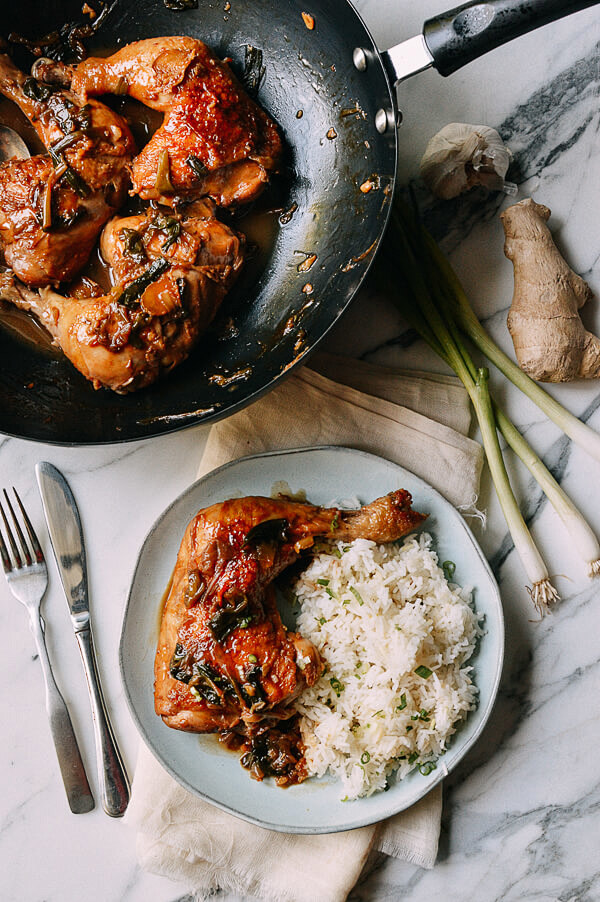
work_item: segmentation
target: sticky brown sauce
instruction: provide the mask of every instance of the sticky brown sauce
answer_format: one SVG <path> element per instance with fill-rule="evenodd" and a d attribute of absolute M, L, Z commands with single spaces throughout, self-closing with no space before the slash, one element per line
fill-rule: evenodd
<path fill-rule="evenodd" d="M 173 581 L 174 570 L 173 570 L 159 603 L 157 612 L 156 631 L 157 640 L 160 633 L 164 611 L 172 587 Z"/>
<path fill-rule="evenodd" d="M 255 203 L 246 208 L 242 208 L 233 214 L 230 221 L 230 225 L 245 236 L 247 247 L 244 279 L 254 281 L 265 268 L 281 225 L 280 218 L 285 212 L 283 208 L 278 202 L 277 189 L 269 185 Z"/>
<path fill-rule="evenodd" d="M 274 778 L 276 785 L 283 788 L 303 782 L 308 776 L 305 758 L 305 749 L 301 735 L 299 714 L 294 714 L 289 719 L 272 722 L 267 721 L 247 726 L 239 732 L 235 729 L 231 730 L 224 730 L 219 733 L 219 742 L 228 749 L 240 755 L 240 762 L 254 780 L 261 781 L 267 777 Z"/>

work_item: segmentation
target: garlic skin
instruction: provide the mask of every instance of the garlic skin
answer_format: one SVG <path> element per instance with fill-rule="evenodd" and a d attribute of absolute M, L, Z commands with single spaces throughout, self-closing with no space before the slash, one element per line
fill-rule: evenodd
<path fill-rule="evenodd" d="M 469 190 L 477 185 L 481 185 L 491 191 L 503 191 L 508 194 L 516 194 L 517 186 L 504 181 L 512 156 L 510 150 L 506 147 L 497 131 L 489 126 L 460 123 L 449 123 L 428 142 L 420 167 L 421 177 L 435 196 L 444 199 L 451 199 Z"/>

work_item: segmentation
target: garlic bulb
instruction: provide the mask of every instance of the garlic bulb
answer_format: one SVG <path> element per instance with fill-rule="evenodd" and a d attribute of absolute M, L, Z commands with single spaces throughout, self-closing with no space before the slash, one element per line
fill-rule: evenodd
<path fill-rule="evenodd" d="M 516 194 L 517 186 L 504 181 L 512 155 L 495 129 L 487 126 L 478 126 L 461 123 L 449 123 L 429 141 L 420 165 L 421 176 L 434 195 L 444 199 L 453 198 L 477 185 L 482 185 L 489 190 L 501 190 L 508 194 Z"/>

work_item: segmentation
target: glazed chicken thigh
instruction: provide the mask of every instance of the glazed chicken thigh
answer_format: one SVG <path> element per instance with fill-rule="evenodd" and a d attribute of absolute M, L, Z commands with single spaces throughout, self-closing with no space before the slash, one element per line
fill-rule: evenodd
<path fill-rule="evenodd" d="M 219 60 L 204 43 L 188 37 L 174 36 L 148 39 L 129 44 L 108 58 L 90 58 L 79 64 L 74 73 L 72 87 L 83 103 L 90 97 L 107 93 L 128 94 L 153 109 L 165 113 L 163 124 L 132 163 L 131 172 L 134 194 L 168 203 L 176 196 L 211 196 L 219 205 L 228 206 L 253 200 L 264 188 L 281 155 L 281 142 L 275 123 L 251 100 L 233 74 L 228 64 Z"/>
<path fill-rule="evenodd" d="M 21 72 L 6 55 L 0 54 L 0 92 L 16 103 L 32 123 L 49 153 L 22 160 L 14 160 L 0 164 L 0 242 L 6 263 L 25 284 L 31 286 L 55 285 L 72 280 L 87 262 L 102 227 L 117 210 L 125 197 L 128 183 L 127 167 L 135 151 L 133 137 L 125 121 L 103 104 L 94 100 L 82 106 L 70 91 L 47 85 Z"/>
<path fill-rule="evenodd" d="M 322 672 L 319 656 L 312 644 L 283 626 L 273 598 L 272 580 L 313 545 L 316 538 L 350 540 L 361 537 L 385 543 L 403 536 L 424 521 L 426 516 L 411 510 L 411 495 L 399 489 L 357 511 L 326 509 L 284 499 L 249 497 L 227 501 L 200 511 L 187 527 L 182 541 L 162 619 L 155 664 L 155 710 L 169 727 L 194 732 L 216 732 L 242 726 L 247 729 L 264 719 L 286 719 L 293 714 L 292 701 L 305 686 L 313 685 Z"/>
<path fill-rule="evenodd" d="M 101 248 L 114 282 L 108 295 L 86 280 L 77 288 L 75 297 L 64 297 L 48 287 L 37 292 L 25 290 L 6 272 L 0 279 L 0 297 L 34 313 L 73 364 L 97 387 L 104 386 L 122 394 L 148 385 L 187 357 L 199 337 L 211 322 L 242 264 L 243 239 L 214 217 L 214 204 L 206 199 L 189 205 L 181 212 L 163 212 L 153 208 L 142 214 L 112 219 L 101 236 Z"/>

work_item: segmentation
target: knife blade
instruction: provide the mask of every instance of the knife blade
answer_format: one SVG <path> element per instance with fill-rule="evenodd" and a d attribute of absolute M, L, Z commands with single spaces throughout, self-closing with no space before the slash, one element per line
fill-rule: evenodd
<path fill-rule="evenodd" d="M 129 797 L 129 782 L 107 712 L 100 683 L 92 635 L 88 591 L 87 568 L 83 530 L 75 498 L 66 480 L 60 471 L 47 461 L 36 464 L 36 474 L 49 534 L 57 566 L 69 607 L 72 623 L 82 657 L 90 697 L 96 749 L 97 767 L 103 807 L 106 813 L 114 817 L 122 816 L 127 808 Z"/>

